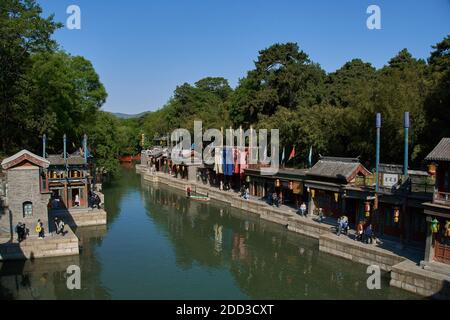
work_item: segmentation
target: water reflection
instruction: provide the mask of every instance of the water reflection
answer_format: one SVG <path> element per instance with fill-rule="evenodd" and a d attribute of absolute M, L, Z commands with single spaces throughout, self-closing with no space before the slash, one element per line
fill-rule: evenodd
<path fill-rule="evenodd" d="M 416 297 L 406 292 L 389 286 L 387 279 L 383 279 L 382 290 L 370 291 L 366 288 L 366 268 L 361 265 L 318 252 L 318 241 L 289 232 L 285 228 L 259 219 L 255 216 L 231 208 L 226 204 L 213 201 L 207 203 L 188 200 L 183 192 L 148 183 L 129 169 L 123 169 L 121 177 L 104 188 L 108 218 L 108 226 L 101 227 L 79 228 L 76 233 L 80 239 L 80 256 L 0 264 L 0 299 L 266 299 L 403 299 Z M 82 291 L 71 291 L 67 289 L 65 275 L 67 267 L 74 264 L 80 265 L 82 273 Z"/>
<path fill-rule="evenodd" d="M 82 248 L 83 252 L 80 256 L 75 256 L 8 262 L 0 264 L 0 299 L 35 300 L 48 299 L 106 299 L 111 298 L 99 283 L 98 275 L 100 274 L 100 267 L 92 250 L 91 244 L 101 242 L 101 238 L 106 234 L 106 226 L 103 227 L 83 228 L 76 230 L 77 234 L 85 244 Z M 66 282 L 66 269 L 72 265 L 80 266 L 82 273 L 82 289 L 72 291 L 67 289 Z"/>
<path fill-rule="evenodd" d="M 184 193 L 143 182 L 144 196 L 148 213 L 155 222 L 167 230 L 167 235 L 173 244 L 179 266 L 187 270 L 197 263 L 207 268 L 224 269 L 230 272 L 242 292 L 250 298 L 261 299 L 369 299 L 379 298 L 400 299 L 415 297 L 402 291 L 389 287 L 387 277 L 383 278 L 382 290 L 371 291 L 366 288 L 366 267 L 319 252 L 316 240 L 294 234 L 277 225 L 259 220 L 255 217 L 229 207 L 215 203 L 196 202 L 186 199 Z"/>

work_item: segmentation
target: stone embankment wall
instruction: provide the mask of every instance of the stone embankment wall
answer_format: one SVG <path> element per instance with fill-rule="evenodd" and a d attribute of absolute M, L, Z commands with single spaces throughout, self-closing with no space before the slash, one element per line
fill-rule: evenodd
<path fill-rule="evenodd" d="M 415 264 L 410 261 L 404 261 L 392 267 L 390 285 L 399 288 L 418 294 L 422 296 L 448 300 L 450 299 L 450 276 L 448 276 L 419 268 Z"/>
<path fill-rule="evenodd" d="M 84 210 L 80 209 L 70 210 L 71 211 L 64 210 L 58 211 L 54 211 L 50 213 L 50 218 L 52 222 L 55 216 L 56 217 L 60 218 L 68 225 L 73 228 L 90 226 L 103 225 L 107 225 L 107 214 L 105 210 L 101 209 L 88 209 Z"/>
<path fill-rule="evenodd" d="M 30 237 L 21 243 L 14 242 L 4 243 L 0 244 L 0 261 L 15 260 L 31 260 L 37 258 L 41 258 L 65 256 L 78 255 L 79 251 L 78 239 L 77 237 L 70 228 L 66 228 L 68 232 L 65 236 L 48 234 L 46 238 L 42 239 L 35 237 Z"/>
<path fill-rule="evenodd" d="M 225 202 L 233 207 L 255 214 L 262 219 L 284 225 L 288 230 L 314 238 L 319 240 L 319 250 L 323 252 L 366 265 L 377 265 L 383 270 L 391 274 L 391 285 L 423 296 L 450 300 L 449 277 L 425 270 L 419 267 L 413 262 L 386 249 L 361 243 L 343 236 L 339 237 L 331 232 L 330 225 L 320 224 L 310 219 L 301 217 L 292 212 L 272 207 L 261 201 L 247 200 L 241 198 L 235 194 L 204 185 L 174 178 L 160 173 L 150 174 L 144 166 L 136 165 L 136 171 L 143 174 L 144 180 L 156 183 L 163 183 L 169 186 L 184 191 L 190 185 L 197 193 L 208 195 L 213 199 Z"/>
<path fill-rule="evenodd" d="M 258 215 L 261 219 L 283 225 L 289 230 L 300 234 L 309 236 L 318 239 L 323 234 L 330 233 L 331 226 L 323 224 L 318 224 L 310 219 L 301 217 L 297 215 L 293 211 L 287 212 L 281 209 L 267 205 L 265 202 L 256 200 L 246 200 L 231 192 L 219 190 L 216 188 L 198 184 L 194 184 L 186 180 L 181 180 L 158 173 L 153 174 L 145 173 L 144 180 L 154 183 L 163 183 L 171 187 L 184 191 L 188 186 L 192 187 L 194 191 L 200 194 L 207 195 L 212 199 L 224 202 L 235 208 Z"/>
<path fill-rule="evenodd" d="M 386 250 L 373 246 L 370 247 L 366 244 L 342 237 L 330 233 L 322 235 L 319 240 L 319 250 L 321 251 L 366 265 L 378 265 L 380 269 L 388 272 L 392 270 L 393 266 L 405 260 L 405 258 L 397 255 Z"/>

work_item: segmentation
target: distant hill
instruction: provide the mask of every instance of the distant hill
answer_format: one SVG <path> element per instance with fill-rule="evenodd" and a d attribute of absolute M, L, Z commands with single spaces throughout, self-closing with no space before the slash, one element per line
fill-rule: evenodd
<path fill-rule="evenodd" d="M 126 119 L 139 118 L 150 112 L 146 111 L 148 112 L 143 112 L 138 114 L 134 114 L 116 113 L 111 113 L 115 116 L 120 119 Z"/>

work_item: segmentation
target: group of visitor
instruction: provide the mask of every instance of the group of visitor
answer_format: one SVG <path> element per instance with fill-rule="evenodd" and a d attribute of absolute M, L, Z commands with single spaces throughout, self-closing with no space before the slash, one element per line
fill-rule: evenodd
<path fill-rule="evenodd" d="M 98 194 L 94 192 L 90 191 L 89 192 L 89 203 L 91 208 L 96 208 L 100 209 L 101 207 L 101 200 Z"/>
<path fill-rule="evenodd" d="M 248 200 L 250 196 L 250 192 L 248 187 L 242 186 L 240 192 L 240 197 L 241 197 L 246 200 Z"/>
<path fill-rule="evenodd" d="M 16 225 L 15 230 L 16 234 L 17 232 L 18 241 L 19 243 L 24 241 L 29 235 L 29 230 L 24 223 L 20 222 Z M 68 232 L 65 232 L 65 224 L 63 220 L 58 218 L 54 219 L 56 234 L 60 234 L 64 236 Z M 45 231 L 43 222 L 39 219 L 38 220 L 35 229 L 35 231 L 38 235 L 39 240 L 40 239 L 44 239 L 45 237 Z"/>
<path fill-rule="evenodd" d="M 368 222 L 360 221 L 357 225 L 356 232 L 356 236 L 355 241 L 360 241 L 364 243 L 371 244 L 373 243 L 374 235 L 372 224 Z"/>
<path fill-rule="evenodd" d="M 17 225 L 15 230 L 18 236 L 18 241 L 19 243 L 25 240 L 29 234 L 29 230 L 24 223 L 20 222 Z"/>
<path fill-rule="evenodd" d="M 64 231 L 65 225 L 64 221 L 63 220 L 56 217 L 55 216 L 54 222 L 55 226 L 56 234 L 62 234 L 60 235 L 65 236 L 66 232 Z"/>
<path fill-rule="evenodd" d="M 323 210 L 324 209 L 320 207 L 315 210 L 316 214 L 317 216 L 318 214 L 318 222 L 321 223 L 325 220 L 325 215 Z"/>
<path fill-rule="evenodd" d="M 274 192 L 269 196 L 269 204 L 275 207 L 279 207 L 281 202 L 280 197 L 276 194 L 278 193 Z"/>

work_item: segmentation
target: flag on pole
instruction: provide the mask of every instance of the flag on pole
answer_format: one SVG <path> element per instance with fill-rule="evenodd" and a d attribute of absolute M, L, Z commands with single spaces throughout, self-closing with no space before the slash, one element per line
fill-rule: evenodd
<path fill-rule="evenodd" d="M 288 161 L 292 160 L 295 156 L 295 146 L 294 146 L 289 157 Z"/>
<path fill-rule="evenodd" d="M 309 167 L 312 167 L 312 161 L 313 147 L 311 146 L 310 148 L 308 160 L 309 164 Z"/>
<path fill-rule="evenodd" d="M 283 147 L 283 149 L 281 163 L 284 164 L 285 160 L 285 147 Z"/>

